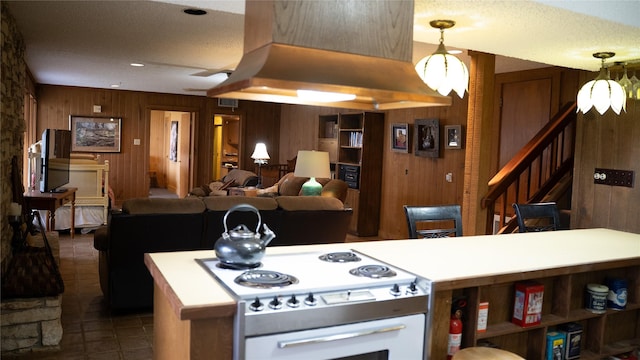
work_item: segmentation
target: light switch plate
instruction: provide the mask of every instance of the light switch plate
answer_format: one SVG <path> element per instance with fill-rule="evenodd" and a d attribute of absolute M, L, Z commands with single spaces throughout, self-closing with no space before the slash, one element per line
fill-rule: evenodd
<path fill-rule="evenodd" d="M 634 187 L 634 171 L 628 170 L 619 170 L 611 169 L 595 168 L 594 173 L 594 183 L 613 186 Z"/>

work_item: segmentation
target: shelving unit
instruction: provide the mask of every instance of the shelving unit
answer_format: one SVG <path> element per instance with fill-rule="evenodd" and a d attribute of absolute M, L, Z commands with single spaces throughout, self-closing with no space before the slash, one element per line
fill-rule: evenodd
<path fill-rule="evenodd" d="M 454 290 L 451 295 L 465 295 L 468 300 L 463 336 L 463 347 L 476 346 L 479 341 L 488 341 L 503 349 L 516 353 L 527 359 L 545 359 L 546 333 L 553 330 L 559 325 L 572 322 L 579 323 L 583 329 L 580 359 L 599 359 L 632 351 L 640 346 L 640 266 L 622 261 L 616 261 L 607 263 L 554 269 L 545 272 L 543 276 L 528 278 L 525 273 L 515 281 L 513 275 L 502 280 L 499 276 L 490 284 Z M 515 282 L 525 279 L 534 280 L 544 285 L 544 294 L 541 324 L 530 327 L 521 327 L 511 322 L 513 307 Z M 625 310 L 608 310 L 603 314 L 597 314 L 585 309 L 585 289 L 588 283 L 604 284 L 611 277 L 628 279 L 628 302 Z M 478 308 L 480 302 L 489 302 L 489 309 L 486 332 L 476 332 Z"/>
<path fill-rule="evenodd" d="M 349 229 L 350 233 L 359 236 L 373 236 L 377 235 L 379 223 L 379 211 L 381 194 L 381 171 L 383 151 L 384 123 L 384 113 L 359 112 L 357 113 L 340 113 L 338 120 L 338 149 L 337 172 L 339 178 L 347 182 L 349 187 L 345 205 L 353 209 L 353 215 Z"/>
<path fill-rule="evenodd" d="M 335 170 L 335 165 L 338 160 L 338 115 L 319 115 L 318 142 L 318 151 L 325 151 L 329 153 L 330 162 L 332 166 L 332 171 Z"/>

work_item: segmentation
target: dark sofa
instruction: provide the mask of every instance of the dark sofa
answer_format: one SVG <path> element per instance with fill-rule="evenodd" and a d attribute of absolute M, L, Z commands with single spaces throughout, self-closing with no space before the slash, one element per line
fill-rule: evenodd
<path fill-rule="evenodd" d="M 108 225 L 97 230 L 94 236 L 94 247 L 99 251 L 100 285 L 109 306 L 112 310 L 149 309 L 153 304 L 153 281 L 144 263 L 144 253 L 212 249 L 216 241 L 224 231 L 223 218 L 229 208 L 237 204 L 246 203 L 254 206 L 259 210 L 262 221 L 277 235 L 268 246 L 279 246 L 344 242 L 352 213 L 352 209 L 345 209 L 341 201 L 332 197 L 321 197 L 280 196 L 276 197 L 190 197 L 183 199 L 132 199 L 124 202 L 122 211 L 110 213 Z M 254 232 L 258 221 L 255 213 L 238 211 L 230 214 L 227 227 L 231 229 L 239 224 L 247 225 Z"/>

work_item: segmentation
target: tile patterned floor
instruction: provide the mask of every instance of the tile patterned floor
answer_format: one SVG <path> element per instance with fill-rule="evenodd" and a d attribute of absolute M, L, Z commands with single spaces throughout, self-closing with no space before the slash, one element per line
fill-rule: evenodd
<path fill-rule="evenodd" d="M 68 234 L 60 234 L 60 268 L 65 284 L 65 292 L 62 299 L 62 318 L 63 334 L 59 351 L 43 351 L 15 356 L 2 355 L 2 358 L 13 359 L 66 360 L 134 360 L 152 359 L 153 327 L 153 316 L 151 312 L 120 314 L 111 313 L 104 302 L 98 279 L 98 252 L 93 247 L 93 234 L 76 234 L 73 240 Z"/>

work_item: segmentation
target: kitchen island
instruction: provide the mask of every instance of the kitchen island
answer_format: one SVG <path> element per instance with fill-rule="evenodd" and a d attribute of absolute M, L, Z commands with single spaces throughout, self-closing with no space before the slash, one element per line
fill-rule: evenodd
<path fill-rule="evenodd" d="M 584 326 L 584 336 L 582 358 L 601 358 L 611 354 L 629 351 L 640 344 L 640 235 L 605 229 L 585 229 L 540 233 L 512 234 L 417 240 L 396 240 L 267 248 L 267 255 L 318 251 L 325 252 L 355 250 L 433 281 L 432 324 L 426 353 L 430 359 L 445 359 L 451 303 L 455 296 L 466 296 L 468 305 L 463 336 L 463 347 L 474 346 L 479 340 L 488 341 L 528 359 L 544 359 L 544 336 L 548 329 L 564 323 L 577 322 Z M 145 262 L 154 279 L 154 359 L 231 359 L 233 348 L 233 319 L 236 309 L 235 300 L 195 260 L 215 257 L 213 250 L 146 254 Z M 609 276 L 626 278 L 628 282 L 628 303 L 625 311 L 608 311 L 604 314 L 597 314 L 584 310 L 584 288 L 587 283 L 602 283 Z M 510 323 L 515 281 L 534 280 L 545 286 L 541 325 L 523 328 Z M 489 302 L 488 325 L 486 331 L 476 331 L 478 304 L 482 302 Z"/>

